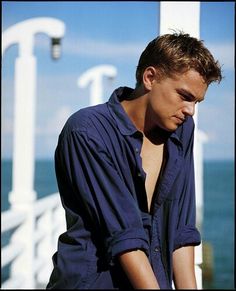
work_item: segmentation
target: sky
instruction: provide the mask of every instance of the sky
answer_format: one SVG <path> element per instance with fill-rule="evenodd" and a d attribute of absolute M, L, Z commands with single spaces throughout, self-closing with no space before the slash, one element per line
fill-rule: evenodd
<path fill-rule="evenodd" d="M 53 159 L 59 133 L 68 117 L 79 109 L 90 105 L 89 100 L 90 88 L 80 88 L 77 83 L 80 76 L 87 70 L 99 65 L 105 64 L 114 66 L 117 70 L 117 76 L 112 80 L 103 78 L 103 102 L 107 101 L 115 88 L 122 86 L 135 87 L 135 72 L 139 56 L 150 41 L 159 35 L 159 12 L 160 2 L 148 1 L 127 2 L 117 1 L 98 2 L 62 1 L 47 2 L 33 1 L 26 2 L 20 1 L 2 1 L 2 32 L 15 24 L 30 18 L 41 17 L 50 17 L 58 19 L 64 22 L 66 29 L 62 42 L 62 56 L 58 61 L 52 60 L 50 53 L 50 39 L 47 34 L 39 33 L 34 37 L 34 55 L 37 61 L 36 121 L 35 155 L 37 159 Z M 224 78 L 220 84 L 215 83 L 211 84 L 205 97 L 205 101 L 198 105 L 198 128 L 208 135 L 208 140 L 204 145 L 204 160 L 234 159 L 234 121 L 235 105 L 234 98 L 235 94 L 234 79 L 234 2 L 201 2 L 200 27 L 200 37 L 221 65 Z M 2 158 L 11 158 L 13 145 L 12 138 L 13 125 L 14 81 L 14 71 L 15 61 L 18 56 L 18 45 L 12 45 L 6 51 L 2 59 Z"/>

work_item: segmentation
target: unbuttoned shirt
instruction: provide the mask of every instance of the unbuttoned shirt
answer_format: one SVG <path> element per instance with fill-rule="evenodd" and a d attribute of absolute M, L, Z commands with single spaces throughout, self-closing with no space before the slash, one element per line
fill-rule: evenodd
<path fill-rule="evenodd" d="M 142 167 L 141 152 L 143 135 L 133 124 L 120 103 L 130 95 L 133 89 L 126 87 L 120 87 L 114 91 L 107 103 L 81 109 L 70 117 L 66 123 L 60 135 L 55 153 L 55 163 L 56 173 L 60 195 L 66 216 L 67 230 L 59 236 L 57 250 L 53 256 L 54 267 L 47 288 L 89 289 L 94 288 L 108 289 L 117 288 L 132 288 L 117 258 L 122 253 L 134 250 L 143 250 L 147 255 L 160 287 L 166 289 L 172 289 L 172 255 L 174 250 L 183 246 L 201 244 L 200 234 L 195 225 L 196 221 L 193 150 L 194 132 L 194 123 L 192 117 L 188 117 L 182 125 L 174 132 L 170 133 L 165 144 L 166 154 L 166 163 L 153 197 L 152 208 L 148 211 L 147 197 L 145 189 L 145 173 Z"/>

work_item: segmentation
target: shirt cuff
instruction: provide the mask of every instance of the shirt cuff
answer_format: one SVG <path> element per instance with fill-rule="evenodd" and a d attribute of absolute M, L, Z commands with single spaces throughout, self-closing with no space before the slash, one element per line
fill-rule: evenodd
<path fill-rule="evenodd" d="M 186 226 L 182 228 L 178 230 L 177 229 L 177 234 L 175 238 L 174 245 L 174 250 L 179 248 L 183 246 L 191 245 L 196 246 L 200 244 L 201 242 L 201 237 L 199 232 L 196 227 L 192 226 Z"/>
<path fill-rule="evenodd" d="M 117 255 L 127 251 L 130 251 L 140 249 L 144 251 L 147 255 L 148 257 L 149 249 L 149 241 L 146 233 L 144 229 L 132 228 L 133 229 L 129 229 L 115 233 L 112 237 L 110 237 L 106 240 L 107 252 L 107 258 L 108 262 L 110 265 L 114 265 L 114 260 Z"/>

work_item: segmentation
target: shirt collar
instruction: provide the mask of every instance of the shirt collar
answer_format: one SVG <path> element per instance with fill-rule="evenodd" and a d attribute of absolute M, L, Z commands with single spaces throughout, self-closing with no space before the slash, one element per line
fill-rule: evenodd
<path fill-rule="evenodd" d="M 139 132 L 128 116 L 121 104 L 120 102 L 125 99 L 127 99 L 127 96 L 131 95 L 134 89 L 127 87 L 119 87 L 113 92 L 108 101 L 108 107 L 110 111 L 111 114 L 115 120 L 120 131 L 123 135 L 132 135 L 136 132 Z M 182 144 L 182 137 L 181 139 L 182 134 L 183 126 L 179 126 L 181 127 L 178 127 L 176 131 L 175 131 L 170 134 L 170 138 L 176 140 Z"/>
<path fill-rule="evenodd" d="M 122 106 L 120 102 L 121 101 L 128 98 L 127 97 L 133 92 L 133 89 L 128 87 L 118 87 L 112 94 L 108 102 L 108 107 L 110 111 L 111 114 L 115 120 L 120 131 L 123 135 L 131 135 L 138 131 L 137 129 L 130 119 Z"/>

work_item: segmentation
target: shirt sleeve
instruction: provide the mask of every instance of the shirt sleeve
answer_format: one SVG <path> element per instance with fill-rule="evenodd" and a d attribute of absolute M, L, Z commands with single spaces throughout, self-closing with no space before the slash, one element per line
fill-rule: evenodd
<path fill-rule="evenodd" d="M 186 139 L 190 142 L 184 147 L 186 148 L 183 166 L 181 171 L 182 171 L 183 182 L 182 189 L 179 201 L 179 209 L 178 216 L 177 227 L 174 244 L 174 249 L 181 248 L 179 247 L 190 245 L 198 245 L 201 243 L 201 239 L 200 234 L 196 226 L 196 204 L 195 189 L 194 166 L 193 152 L 194 134 L 194 126 L 192 126 L 191 130 L 189 130 L 190 134 L 190 138 Z"/>
<path fill-rule="evenodd" d="M 135 200 L 117 171 L 102 140 L 98 136 L 92 136 L 87 129 L 80 130 L 74 130 L 64 136 L 59 143 L 57 148 L 55 157 L 57 168 L 62 168 L 68 182 L 73 189 L 73 193 L 83 205 L 88 221 L 92 221 L 93 227 L 98 229 L 103 242 L 108 263 L 113 265 L 113 259 L 119 254 L 126 251 L 136 249 L 143 249 L 148 255 L 148 238 L 143 226 L 140 210 Z M 62 197 L 65 208 L 70 208 L 66 195 Z"/>

